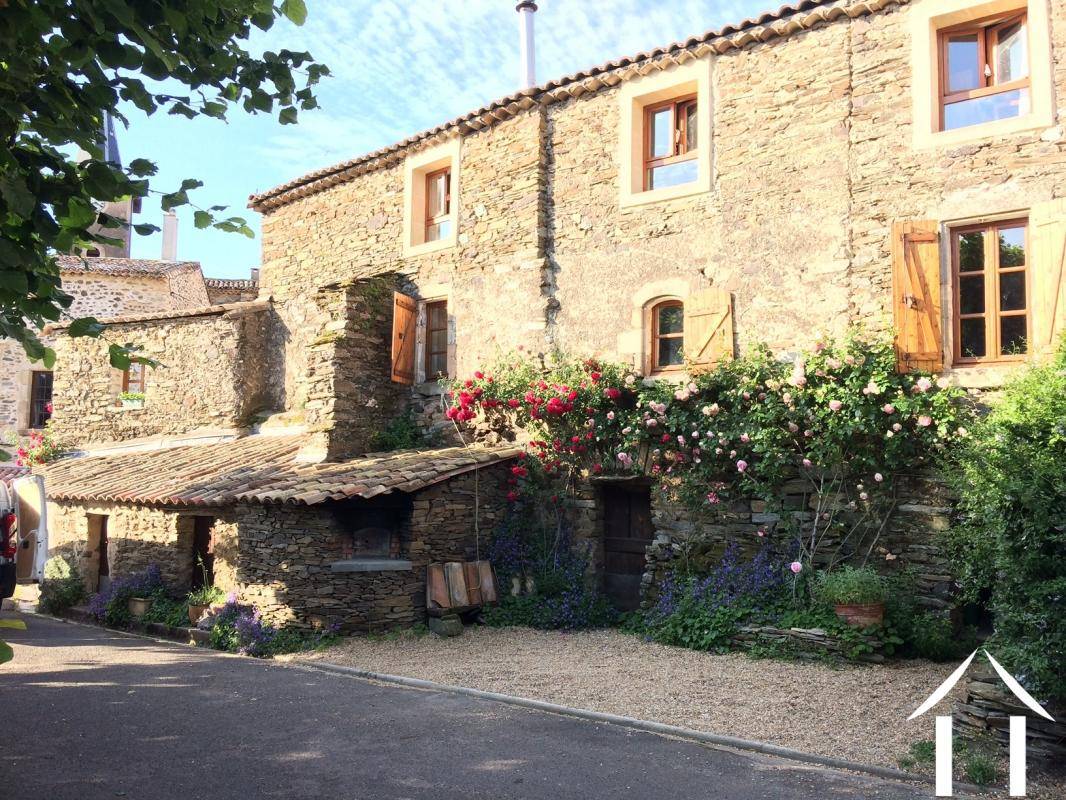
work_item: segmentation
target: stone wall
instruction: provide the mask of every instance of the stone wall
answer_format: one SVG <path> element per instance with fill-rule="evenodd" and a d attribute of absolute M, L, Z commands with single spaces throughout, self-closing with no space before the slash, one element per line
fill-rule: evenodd
<path fill-rule="evenodd" d="M 878 518 L 856 534 L 840 549 L 845 561 L 859 562 L 869 553 L 867 564 L 885 575 L 895 574 L 905 569 L 913 574 L 918 603 L 928 609 L 946 611 L 953 607 L 954 581 L 945 556 L 936 543 L 936 535 L 949 527 L 954 499 L 941 480 L 927 475 L 899 475 L 894 478 L 894 507 L 882 530 Z M 768 511 L 763 500 L 740 500 L 713 518 L 699 519 L 686 508 L 669 503 L 653 486 L 651 492 L 654 539 L 647 552 L 647 566 L 640 589 L 645 606 L 655 602 L 660 584 L 671 570 L 688 568 L 699 572 L 714 568 L 729 543 L 737 543 L 746 557 L 752 557 L 767 540 L 758 533 L 772 537 L 781 517 Z M 784 485 L 780 501 L 801 524 L 813 519 L 810 485 L 797 479 Z M 591 507 L 588 489 L 578 494 L 576 526 L 578 537 L 596 543 L 601 539 L 602 516 Z M 822 560 L 814 566 L 827 566 L 826 560 L 838 549 L 839 541 L 828 534 L 819 550 Z"/>
<path fill-rule="evenodd" d="M 404 401 L 400 386 L 391 382 L 391 362 L 392 310 L 395 276 L 381 276 L 322 287 L 316 294 L 318 336 L 309 343 L 306 353 L 306 373 L 297 393 L 306 398 L 303 416 L 311 434 L 302 454 L 306 458 L 336 460 L 365 453 L 373 449 L 374 437 L 401 411 Z"/>
<path fill-rule="evenodd" d="M 177 591 L 188 591 L 194 568 L 193 544 L 194 516 L 199 515 L 217 517 L 211 533 L 215 544 L 215 585 L 226 591 L 234 589 L 236 528 L 228 512 L 217 510 L 197 510 L 194 515 L 187 512 L 118 504 L 92 504 L 53 500 L 48 506 L 49 520 L 49 556 L 66 556 L 76 562 L 89 591 L 96 591 L 100 560 L 99 543 L 100 517 L 106 517 L 109 571 L 112 578 L 143 571 L 151 564 L 159 565 L 165 584 Z"/>
<path fill-rule="evenodd" d="M 139 314 L 183 308 L 179 298 L 172 294 L 170 283 L 165 275 L 152 276 L 110 275 L 103 273 L 63 273 L 63 289 L 74 297 L 69 313 L 74 317 L 89 316 L 103 318 L 124 314 Z M 29 362 L 20 344 L 3 338 L 0 342 L 0 431 L 9 430 L 25 431 L 30 424 L 30 402 L 31 378 L 33 370 L 44 370 L 43 364 Z M 55 347 L 60 340 L 54 336 L 43 337 L 45 344 Z M 58 359 L 54 371 L 64 370 L 63 362 Z"/>
<path fill-rule="evenodd" d="M 106 339 L 60 337 L 57 341 L 57 362 L 65 366 L 55 374 L 53 427 L 60 440 L 69 445 L 99 444 L 162 435 L 176 435 L 202 429 L 230 429 L 247 425 L 255 413 L 271 405 L 265 328 L 269 311 L 267 304 L 251 304 L 194 316 L 165 318 L 107 326 Z M 123 409 L 118 397 L 122 389 L 122 372 L 108 366 L 107 341 L 132 342 L 143 347 L 143 353 L 161 364 L 147 371 L 144 408 Z"/>
<path fill-rule="evenodd" d="M 214 303 L 208 293 L 202 273 L 198 266 L 190 266 L 167 273 L 167 278 L 171 299 L 171 307 L 175 309 L 203 307 Z"/>
<path fill-rule="evenodd" d="M 343 558 L 339 538 L 348 530 L 342 518 L 374 506 L 366 503 L 332 504 L 310 507 L 272 506 L 243 506 L 238 509 L 239 547 L 237 572 L 241 598 L 258 606 L 271 621 L 305 624 L 338 624 L 349 631 L 369 631 L 424 621 L 426 566 L 432 562 L 486 558 L 491 531 L 505 509 L 504 490 L 506 467 L 494 466 L 447 480 L 414 495 L 404 511 L 406 519 L 399 532 L 399 558 L 410 563 L 409 569 L 363 572 L 333 572 L 330 565 Z M 477 520 L 480 536 L 475 534 L 475 507 Z"/>

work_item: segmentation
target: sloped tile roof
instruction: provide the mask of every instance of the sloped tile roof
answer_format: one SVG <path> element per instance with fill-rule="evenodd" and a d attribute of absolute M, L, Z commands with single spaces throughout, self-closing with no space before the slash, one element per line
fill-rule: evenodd
<path fill-rule="evenodd" d="M 455 131 L 466 133 L 488 127 L 539 104 L 549 104 L 618 84 L 624 80 L 664 69 L 714 52 L 718 53 L 776 39 L 781 39 L 843 17 L 855 18 L 877 12 L 887 7 L 907 4 L 911 0 L 802 0 L 755 17 L 651 50 L 615 59 L 509 95 L 389 146 L 337 164 L 311 172 L 261 193 L 250 195 L 248 206 L 257 211 L 267 211 L 353 179 L 359 175 L 388 166 L 402 159 L 409 148 L 438 141 Z"/>
<path fill-rule="evenodd" d="M 84 257 L 69 255 L 59 255 L 56 260 L 62 272 L 71 273 L 153 277 L 160 277 L 175 272 L 192 269 L 201 269 L 198 261 L 165 261 L 161 260 L 103 257 Z"/>
<path fill-rule="evenodd" d="M 258 281 L 250 279 L 240 279 L 212 278 L 204 277 L 204 283 L 208 288 L 225 289 L 253 289 L 258 287 Z"/>
<path fill-rule="evenodd" d="M 108 325 L 163 321 L 175 319 L 223 315 L 229 314 L 235 316 L 248 313 L 254 313 L 266 310 L 271 306 L 270 298 L 219 304 L 187 309 L 159 311 L 139 314 L 115 316 L 98 320 L 101 324 Z M 46 334 L 67 329 L 71 322 L 49 324 L 42 332 Z"/>
<path fill-rule="evenodd" d="M 345 461 L 317 463 L 298 462 L 294 459 L 305 439 L 298 435 L 252 435 L 230 441 L 114 455 L 69 457 L 54 462 L 43 469 L 49 499 L 173 506 L 223 506 L 241 502 L 305 506 L 355 497 L 369 498 L 393 492 L 411 493 L 468 471 L 515 457 L 520 450 L 457 447 L 432 450 L 409 450 L 367 455 Z"/>

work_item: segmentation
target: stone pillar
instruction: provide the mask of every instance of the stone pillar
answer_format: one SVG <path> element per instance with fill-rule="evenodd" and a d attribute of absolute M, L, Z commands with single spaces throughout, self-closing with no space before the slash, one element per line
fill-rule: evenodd
<path fill-rule="evenodd" d="M 319 289 L 314 299 L 324 323 L 308 348 L 306 381 L 307 395 L 305 414 L 309 431 L 308 442 L 301 450 L 298 459 L 308 461 L 334 461 L 361 455 L 371 450 L 374 436 L 402 409 L 407 387 L 391 383 L 391 346 L 393 291 L 398 282 L 395 275 L 387 275 L 328 285 Z"/>

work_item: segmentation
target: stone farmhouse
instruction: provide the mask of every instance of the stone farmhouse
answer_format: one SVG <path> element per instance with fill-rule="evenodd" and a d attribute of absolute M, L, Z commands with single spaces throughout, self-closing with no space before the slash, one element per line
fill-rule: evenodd
<path fill-rule="evenodd" d="M 372 455 L 375 432 L 408 408 L 427 426 L 441 426 L 440 375 L 463 376 L 508 348 L 570 350 L 633 363 L 651 378 L 679 379 L 685 357 L 711 364 L 759 340 L 788 351 L 856 321 L 896 333 L 900 366 L 929 368 L 966 387 L 994 387 L 1020 363 L 1047 352 L 1066 322 L 1066 143 L 1060 110 L 1066 102 L 1066 4 L 1044 0 L 804 0 L 775 12 L 528 88 L 389 147 L 303 176 L 250 199 L 263 218 L 262 277 L 257 298 L 193 311 L 122 317 L 109 326 L 114 335 L 143 342 L 165 367 L 150 371 L 144 408 L 119 416 L 105 413 L 116 385 L 100 342 L 62 339 L 62 356 L 72 367 L 56 380 L 56 426 L 94 452 L 48 468 L 56 546 L 79 553 L 89 577 L 155 560 L 184 580 L 197 553 L 213 555 L 215 581 L 260 604 L 271 616 L 365 628 L 416 619 L 423 613 L 426 562 L 475 555 L 504 506 L 500 488 L 515 450 L 472 447 Z M 578 505 L 578 529 L 596 548 L 596 568 L 624 605 L 649 588 L 672 542 L 694 534 L 694 523 L 637 482 L 589 484 Z M 927 535 L 948 522 L 938 487 L 916 478 L 882 541 L 900 561 L 918 567 L 924 602 L 941 607 L 952 583 Z M 759 509 L 716 536 L 755 531 Z M 635 540 L 645 558 L 628 558 Z"/>

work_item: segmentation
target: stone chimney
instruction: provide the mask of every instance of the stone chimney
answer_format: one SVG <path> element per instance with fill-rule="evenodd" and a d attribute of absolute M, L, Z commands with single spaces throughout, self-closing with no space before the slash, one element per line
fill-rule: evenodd
<path fill-rule="evenodd" d="M 174 211 L 168 211 L 164 213 L 162 227 L 162 246 L 161 259 L 165 261 L 177 261 L 177 253 L 178 219 Z"/>
<path fill-rule="evenodd" d="M 535 54 L 534 15 L 539 7 L 531 0 L 523 0 L 516 5 L 520 18 L 520 85 L 522 89 L 528 89 L 536 85 L 535 70 Z"/>

